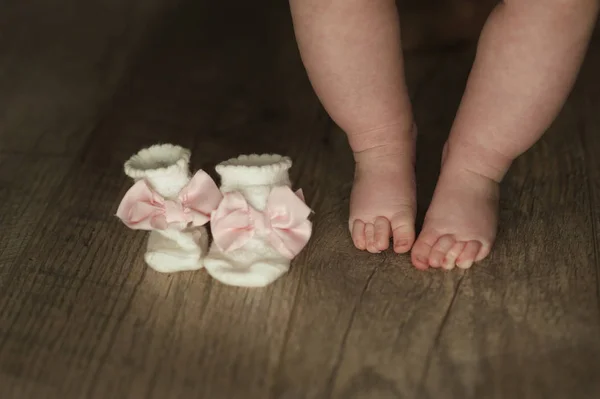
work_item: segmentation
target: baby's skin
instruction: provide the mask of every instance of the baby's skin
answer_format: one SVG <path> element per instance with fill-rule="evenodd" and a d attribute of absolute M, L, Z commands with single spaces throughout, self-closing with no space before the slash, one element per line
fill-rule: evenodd
<path fill-rule="evenodd" d="M 416 127 L 405 83 L 398 14 L 394 0 L 290 0 L 296 35 L 301 55 L 313 87 L 330 116 L 347 135 L 356 162 L 354 183 L 351 196 L 349 226 L 353 242 L 358 249 L 376 253 L 386 250 L 392 245 L 396 253 L 411 253 L 412 262 L 416 268 L 467 268 L 488 256 L 495 240 L 498 218 L 499 185 L 513 161 L 535 143 L 555 119 L 571 90 L 586 52 L 598 15 L 600 0 L 513 0 L 499 3 L 490 15 L 479 39 L 476 58 L 458 111 L 443 152 L 442 166 L 432 201 L 418 237 L 415 231 L 416 206 L 414 164 Z"/>

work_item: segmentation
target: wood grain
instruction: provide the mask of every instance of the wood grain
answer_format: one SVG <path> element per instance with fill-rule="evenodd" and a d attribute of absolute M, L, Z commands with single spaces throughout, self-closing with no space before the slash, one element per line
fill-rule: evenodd
<path fill-rule="evenodd" d="M 575 90 L 550 132 L 514 165 L 502 186 L 501 229 L 491 258 L 469 271 L 416 271 L 406 256 L 365 254 L 353 248 L 347 229 L 348 201 L 353 175 L 352 156 L 343 133 L 326 116 L 311 88 L 298 56 L 286 3 L 192 2 L 146 6 L 131 1 L 87 10 L 116 20 L 102 27 L 85 16 L 47 14 L 50 23 L 89 28 L 88 36 L 74 37 L 60 30 L 43 40 L 77 53 L 77 73 L 69 74 L 70 57 L 49 56 L 55 68 L 27 83 L 31 71 L 14 72 L 29 59 L 42 56 L 32 44 L 11 47 L 0 59 L 0 84 L 9 89 L 0 98 L 6 112 L 0 121 L 0 223 L 4 233 L 0 243 L 0 397 L 9 399 L 184 398 L 236 399 L 371 398 L 594 398 L 600 395 L 596 369 L 600 366 L 599 237 L 600 226 L 599 117 L 599 39 L 595 39 Z M 193 149 L 193 167 L 213 172 L 215 163 L 243 152 L 278 152 L 293 157 L 292 179 L 296 187 L 302 187 L 314 212 L 314 236 L 286 276 L 264 289 L 231 288 L 212 281 L 204 271 L 166 275 L 154 272 L 142 262 L 146 234 L 125 229 L 112 215 L 129 184 L 121 165 L 134 151 L 154 142 L 173 142 Z M 469 47 L 411 53 L 407 58 L 408 83 L 420 129 L 418 159 L 420 215 L 427 206 L 438 171 L 440 153 L 464 86 L 475 49 Z M 116 31 L 127 35 L 126 45 L 109 39 Z M 101 46 L 111 56 L 96 70 Z M 35 42 L 36 29 L 31 29 L 21 43 Z M 138 21 L 137 28 L 125 33 L 126 21 Z M 34 16 L 13 11 L 20 23 Z M 45 110 L 38 120 L 26 119 L 40 108 Z M 3 14 L 0 23 L 16 28 Z M 47 109 L 49 97 L 58 101 Z"/>
<path fill-rule="evenodd" d="M 588 50 L 587 62 L 583 66 L 579 80 L 574 92 L 574 102 L 580 111 L 579 122 L 577 132 L 581 141 L 587 165 L 587 181 L 590 193 L 590 215 L 593 225 L 592 236 L 595 244 L 594 252 L 596 267 L 597 295 L 600 299 L 600 160 L 598 156 L 600 145 L 600 138 L 599 134 L 600 118 L 598 111 L 600 104 L 600 85 L 596 81 L 596 72 L 600 66 L 600 40 L 594 40 Z M 600 28 L 597 27 L 595 37 L 600 37 Z"/>
<path fill-rule="evenodd" d="M 3 2 L 0 18 L 0 115 L 1 136 L 0 150 L 25 153 L 76 154 L 90 131 L 94 128 L 99 116 L 108 103 L 129 64 L 158 15 L 169 10 L 168 2 L 162 0 L 140 1 L 99 1 L 95 0 L 83 2 L 65 1 L 49 2 L 37 0 L 27 2 L 11 1 Z"/>

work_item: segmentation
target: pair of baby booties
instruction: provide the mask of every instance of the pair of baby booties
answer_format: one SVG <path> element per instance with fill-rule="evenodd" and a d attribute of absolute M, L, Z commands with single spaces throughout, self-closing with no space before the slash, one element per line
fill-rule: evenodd
<path fill-rule="evenodd" d="M 192 177 L 189 170 L 190 150 L 171 144 L 160 144 L 143 149 L 129 159 L 124 166 L 125 174 L 136 182 L 127 192 L 119 205 L 116 215 L 128 228 L 149 231 L 145 262 L 158 272 L 169 273 L 205 268 L 212 277 L 224 284 L 245 287 L 263 287 L 273 282 L 289 270 L 291 260 L 306 246 L 312 233 L 312 225 L 308 218 L 311 212 L 304 199 L 301 191 L 292 192 L 289 173 L 292 163 L 290 158 L 275 154 L 243 155 L 217 164 L 216 170 L 222 180 L 220 188 L 205 171 L 199 170 Z M 206 225 L 210 222 L 213 239 L 210 247 Z"/>

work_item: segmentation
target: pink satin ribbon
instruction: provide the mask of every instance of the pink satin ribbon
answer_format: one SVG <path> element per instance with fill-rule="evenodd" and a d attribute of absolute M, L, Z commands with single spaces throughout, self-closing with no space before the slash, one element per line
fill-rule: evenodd
<path fill-rule="evenodd" d="M 224 252 L 238 249 L 258 233 L 265 236 L 272 246 L 285 257 L 290 259 L 296 256 L 306 245 L 311 235 L 312 225 L 308 218 L 311 212 L 310 208 L 305 204 L 301 190 L 295 193 L 288 187 L 274 187 L 268 196 L 265 210 L 261 212 L 251 206 L 240 192 L 226 193 L 219 207 L 212 213 L 211 222 L 211 228 L 215 244 Z"/>
<path fill-rule="evenodd" d="M 199 170 L 180 192 L 176 200 L 167 200 L 153 190 L 145 180 L 138 181 L 128 190 L 121 202 L 116 214 L 123 222 L 127 226 L 132 229 L 143 230 L 163 230 L 173 223 L 182 223 L 186 225 L 190 223 L 194 226 L 200 226 L 206 224 L 210 219 L 211 212 L 215 210 L 222 199 L 222 194 L 213 180 L 206 172 Z"/>

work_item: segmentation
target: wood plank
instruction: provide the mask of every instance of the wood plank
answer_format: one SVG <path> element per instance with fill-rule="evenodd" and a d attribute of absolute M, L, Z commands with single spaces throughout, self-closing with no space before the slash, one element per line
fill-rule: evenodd
<path fill-rule="evenodd" d="M 128 299 L 146 269 L 132 261 L 140 250 L 129 251 L 122 248 L 142 248 L 142 238 L 134 235 L 122 235 L 119 227 L 113 220 L 115 197 L 109 188 L 120 182 L 81 165 L 72 171 L 46 211 L 44 222 L 34 233 L 28 243 L 28 256 L 22 256 L 9 266 L 6 273 L 12 277 L 4 287 L 0 308 L 2 332 L 0 347 L 4 383 L 0 389 L 3 397 L 82 397 L 80 387 L 92 378 L 95 365 L 102 361 L 102 354 L 106 347 L 105 339 L 119 322 L 120 315 L 129 307 Z"/>
<path fill-rule="evenodd" d="M 69 168 L 74 163 L 72 159 L 57 157 L 41 157 L 33 155 L 13 155 L 0 153 L 0 224 L 3 238 L 0 242 L 0 275 L 6 273 L 10 265 L 23 254 L 31 236 L 40 229 L 40 224 L 44 224 L 47 209 L 53 201 Z M 6 283 L 6 276 L 0 279 L 0 284 Z"/>
<path fill-rule="evenodd" d="M 161 0 L 143 1 L 92 1 L 82 2 L 68 1 L 48 2 L 39 0 L 27 2 L 10 2 L 3 4 L 0 19 L 0 47 L 0 140 L 0 151 L 6 152 L 64 154 L 76 154 L 95 125 L 149 29 L 156 23 L 157 16 L 176 3 Z"/>
<path fill-rule="evenodd" d="M 590 192 L 590 214 L 594 227 L 593 236 L 595 244 L 594 254 L 596 265 L 597 294 L 600 299 L 600 161 L 598 157 L 600 150 L 600 138 L 598 133 L 600 126 L 600 116 L 598 112 L 600 105 L 600 85 L 598 81 L 597 72 L 600 67 L 600 26 L 596 26 L 595 39 L 588 50 L 587 61 L 582 69 L 580 78 L 576 87 L 575 92 L 579 99 L 580 121 L 578 132 L 585 152 L 585 157 L 587 164 L 588 183 Z"/>

